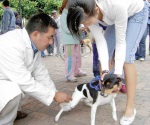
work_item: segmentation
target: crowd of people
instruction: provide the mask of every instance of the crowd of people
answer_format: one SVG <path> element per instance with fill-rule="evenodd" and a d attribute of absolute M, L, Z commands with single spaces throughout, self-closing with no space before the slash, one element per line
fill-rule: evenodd
<path fill-rule="evenodd" d="M 145 46 L 147 35 L 149 31 L 150 19 L 148 11 L 149 5 L 149 1 L 137 0 L 104 0 L 106 1 L 98 0 L 95 1 L 91 0 L 63 0 L 61 7 L 58 8 L 59 13 L 55 10 L 52 11 L 50 16 L 43 13 L 39 13 L 31 16 L 24 28 L 23 27 L 20 19 L 18 13 L 14 13 L 9 6 L 9 0 L 5 0 L 1 3 L 4 10 L 2 17 L 2 22 L 0 40 L 0 58 L 1 56 L 0 65 L 1 65 L 0 72 L 0 125 L 13 125 L 15 119 L 25 118 L 27 114 L 20 111 L 19 110 L 21 100 L 29 95 L 30 96 L 40 101 L 48 106 L 54 101 L 60 103 L 71 101 L 71 96 L 63 92 L 57 90 L 54 83 L 51 79 L 47 70 L 42 62 L 41 57 L 45 57 L 44 51 L 47 50 L 49 56 L 54 54 L 54 43 L 56 46 L 56 55 L 59 55 L 59 50 L 60 44 L 64 44 L 65 62 L 65 67 L 66 73 L 64 74 L 66 81 L 73 82 L 77 82 L 77 77 L 87 76 L 87 73 L 82 70 L 82 65 L 80 47 L 81 35 L 83 31 L 90 31 L 90 38 L 92 42 L 93 50 L 93 77 L 99 77 L 103 80 L 104 76 L 110 72 L 115 74 L 119 77 L 124 77 L 125 81 L 122 85 L 121 92 L 126 93 L 127 95 L 127 100 L 124 114 L 120 120 L 120 125 L 130 125 L 134 121 L 136 114 L 136 110 L 134 106 L 134 101 L 136 90 L 137 75 L 134 63 L 136 59 L 143 61 L 145 60 Z M 85 27 L 81 27 L 82 24 Z"/>

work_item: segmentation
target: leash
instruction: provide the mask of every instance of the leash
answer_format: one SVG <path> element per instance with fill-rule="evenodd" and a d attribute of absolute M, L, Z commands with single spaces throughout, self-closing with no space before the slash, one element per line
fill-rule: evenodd
<path fill-rule="evenodd" d="M 89 84 L 91 88 L 95 89 L 96 91 L 100 91 L 102 87 L 101 80 L 100 76 L 97 76 L 91 80 Z M 94 85 L 91 84 L 95 81 L 99 81 L 100 83 L 99 84 L 94 86 Z"/>

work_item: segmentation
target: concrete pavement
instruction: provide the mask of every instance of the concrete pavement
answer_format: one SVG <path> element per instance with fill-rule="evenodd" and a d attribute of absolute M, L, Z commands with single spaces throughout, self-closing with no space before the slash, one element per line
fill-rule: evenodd
<path fill-rule="evenodd" d="M 15 125 L 90 125 L 90 111 L 91 111 L 90 107 L 84 106 L 86 105 L 82 102 L 81 102 L 72 110 L 68 112 L 63 113 L 60 118 L 59 122 L 55 122 L 54 119 L 60 108 L 57 104 L 58 103 L 53 102 L 49 107 L 34 99 L 30 97 L 26 104 L 23 107 L 23 111 L 29 114 L 28 117 L 21 120 L 15 121 Z M 138 80 L 136 96 L 135 101 L 135 108 L 137 109 L 137 113 L 136 118 L 133 124 L 131 125 L 150 125 L 150 56 L 147 56 L 145 61 L 141 62 L 140 61 L 136 61 Z M 88 76 L 78 78 L 78 82 L 76 83 L 70 83 L 65 81 L 64 73 L 65 75 L 64 61 L 62 61 L 60 57 L 52 56 L 47 56 L 46 58 L 42 58 L 45 64 L 49 71 L 49 73 L 56 86 L 59 91 L 63 91 L 69 94 L 72 94 L 74 90 L 75 86 L 81 83 L 89 82 L 93 77 L 92 70 L 92 54 L 87 53 L 87 57 L 83 57 L 82 60 L 83 64 L 82 69 L 87 72 Z M 118 122 L 114 122 L 112 118 L 111 107 L 109 104 L 105 105 L 99 106 L 96 114 L 96 125 L 119 125 L 119 120 L 123 114 L 124 108 L 125 110 L 126 100 L 126 94 L 119 93 L 116 98 L 117 114 L 118 118 Z"/>

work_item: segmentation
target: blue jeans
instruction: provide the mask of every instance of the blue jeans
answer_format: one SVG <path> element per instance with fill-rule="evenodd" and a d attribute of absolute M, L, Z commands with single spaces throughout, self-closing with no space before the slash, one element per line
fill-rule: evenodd
<path fill-rule="evenodd" d="M 50 54 L 54 52 L 54 44 L 50 44 L 47 48 L 48 55 L 49 54 Z"/>
<path fill-rule="evenodd" d="M 45 57 L 45 55 L 44 51 L 41 51 L 41 56 L 44 57 Z"/>
<path fill-rule="evenodd" d="M 147 26 L 141 40 L 139 44 L 139 48 L 138 46 L 136 53 L 135 54 L 135 59 L 144 58 L 145 60 L 146 46 L 146 40 L 148 32 L 148 26 Z"/>

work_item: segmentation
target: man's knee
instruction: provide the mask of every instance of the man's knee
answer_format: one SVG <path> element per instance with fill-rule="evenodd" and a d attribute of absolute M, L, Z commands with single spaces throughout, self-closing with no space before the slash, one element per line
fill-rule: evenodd
<path fill-rule="evenodd" d="M 14 98 L 7 103 L 7 104 L 1 112 L 0 115 L 0 120 L 1 118 L 1 117 L 5 116 L 5 115 L 10 113 L 12 111 L 16 110 L 16 114 L 17 112 L 17 111 L 21 98 L 21 94 L 20 94 Z"/>

